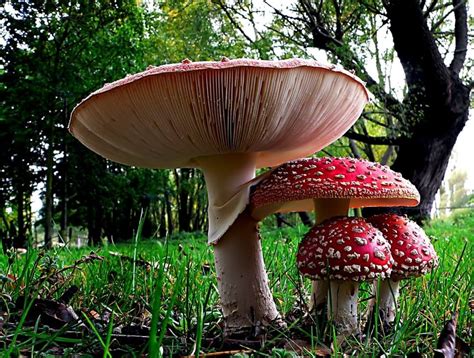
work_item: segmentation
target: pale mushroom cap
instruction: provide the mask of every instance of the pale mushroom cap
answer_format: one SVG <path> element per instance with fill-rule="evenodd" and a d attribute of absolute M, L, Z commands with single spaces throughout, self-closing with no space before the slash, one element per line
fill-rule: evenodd
<path fill-rule="evenodd" d="M 336 280 L 352 280 L 357 281 L 372 280 L 378 277 L 384 278 L 389 276 L 392 265 L 392 260 L 389 244 L 380 231 L 361 218 L 339 217 L 327 220 L 311 229 L 300 243 L 297 256 L 297 265 L 299 270 L 303 275 L 315 280 L 325 279 Z"/>
<path fill-rule="evenodd" d="M 372 216 L 367 219 L 372 225 L 379 229 L 391 245 L 391 250 L 394 261 L 391 279 L 400 279 L 406 277 L 415 277 L 425 274 L 438 265 L 438 257 L 430 240 L 424 231 L 418 224 L 404 216 L 400 216 L 395 214 L 388 213 Z"/>
<path fill-rule="evenodd" d="M 398 173 L 383 165 L 365 160 L 350 158 L 310 158 L 302 159 L 283 164 L 274 170 L 256 186 L 251 196 L 252 215 L 256 218 L 260 219 L 274 212 L 309 211 L 314 209 L 314 199 L 350 199 L 349 207 L 372 207 L 415 206 L 419 204 L 420 197 L 417 188 Z"/>
<path fill-rule="evenodd" d="M 111 160 L 128 165 L 157 168 L 196 167 L 195 158 L 233 153 L 257 153 L 257 167 L 272 166 L 316 152 L 341 136 L 359 116 L 369 96 L 361 81 L 349 72 L 333 66 L 323 65 L 313 61 L 296 59 L 283 61 L 231 60 L 224 59 L 219 62 L 192 62 L 155 67 L 107 85 L 93 93 L 79 104 L 72 113 L 69 128 L 72 134 L 91 150 Z"/>

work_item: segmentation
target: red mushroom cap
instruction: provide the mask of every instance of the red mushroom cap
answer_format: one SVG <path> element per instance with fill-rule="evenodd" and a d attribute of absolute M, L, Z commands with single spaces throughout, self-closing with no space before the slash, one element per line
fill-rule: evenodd
<path fill-rule="evenodd" d="M 405 206 L 416 206 L 419 202 L 419 194 L 416 187 L 398 173 L 381 164 L 353 158 L 329 158 L 310 158 L 293 161 L 283 164 L 270 173 L 268 177 L 258 184 L 251 196 L 252 214 L 255 218 L 260 219 L 274 212 L 307 211 L 313 210 L 313 199 L 317 198 L 334 199 L 350 199 L 350 207 Z"/>
<path fill-rule="evenodd" d="M 380 231 L 361 218 L 340 217 L 327 220 L 311 229 L 299 245 L 297 256 L 297 265 L 300 272 L 304 275 L 316 280 L 326 278 L 333 280 L 352 280 L 356 281 L 371 280 L 379 276 L 384 278 L 391 273 L 392 261 L 389 244 Z"/>
<path fill-rule="evenodd" d="M 394 260 L 391 278 L 398 279 L 411 276 L 416 277 L 424 274 L 438 265 L 438 257 L 429 239 L 422 228 L 413 221 L 404 216 L 387 213 L 373 216 L 367 219 L 372 225 L 379 229 L 391 245 L 391 251 Z"/>

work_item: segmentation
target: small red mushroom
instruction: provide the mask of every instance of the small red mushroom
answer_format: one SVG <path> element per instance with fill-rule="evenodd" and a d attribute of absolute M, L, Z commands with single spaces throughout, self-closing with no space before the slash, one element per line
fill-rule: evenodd
<path fill-rule="evenodd" d="M 397 303 L 399 295 L 399 286 L 400 280 L 410 277 L 415 277 L 423 275 L 438 265 L 438 257 L 429 239 L 422 228 L 413 221 L 404 216 L 389 213 L 370 217 L 366 220 L 380 230 L 384 236 L 391 245 L 391 252 L 394 261 L 391 276 L 381 282 L 379 296 L 380 297 L 379 310 L 382 320 L 385 325 L 389 325 L 395 320 Z M 371 311 L 375 305 L 375 299 L 373 299 L 369 306 Z"/>
<path fill-rule="evenodd" d="M 289 162 L 280 166 L 268 174 L 266 178 L 255 187 L 250 199 L 252 216 L 259 220 L 275 212 L 308 211 L 314 210 L 316 214 L 316 225 L 329 218 L 347 215 L 349 208 L 372 207 L 414 206 L 419 203 L 419 194 L 415 186 L 401 176 L 401 174 L 393 171 L 389 168 L 380 164 L 361 159 L 347 158 L 307 158 Z M 328 288 L 324 281 L 319 282 L 314 281 L 310 307 L 318 310 L 326 305 Z"/>
<path fill-rule="evenodd" d="M 330 303 L 327 311 L 331 313 L 339 333 L 344 334 L 350 334 L 358 331 L 357 308 L 357 301 L 359 281 L 372 280 L 378 277 L 385 278 L 390 274 L 392 263 L 389 244 L 384 238 L 381 232 L 361 218 L 340 217 L 327 220 L 311 229 L 299 245 L 297 257 L 297 265 L 299 270 L 303 275 L 315 280 L 328 280 L 330 287 Z"/>
<path fill-rule="evenodd" d="M 276 168 L 261 182 L 255 187 L 251 196 L 252 216 L 260 220 L 272 213 L 278 212 L 309 211 L 316 209 L 320 221 L 333 216 L 346 215 L 349 208 L 372 207 L 415 206 L 419 203 L 420 196 L 414 185 L 402 177 L 400 173 L 392 171 L 389 167 L 362 159 L 346 158 L 325 158 L 308 158 L 288 162 Z M 335 215 L 328 216 L 329 206 Z"/>

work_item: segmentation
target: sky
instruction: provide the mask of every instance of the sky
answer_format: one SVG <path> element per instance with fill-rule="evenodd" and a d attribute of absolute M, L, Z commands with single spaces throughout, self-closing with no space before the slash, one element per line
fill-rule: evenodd
<path fill-rule="evenodd" d="M 468 177 L 465 187 L 474 192 L 474 117 L 472 107 L 471 110 L 470 117 L 463 130 L 458 137 L 454 148 L 452 154 L 446 175 L 446 178 L 449 174 L 449 169 L 455 167 L 467 171 Z"/>

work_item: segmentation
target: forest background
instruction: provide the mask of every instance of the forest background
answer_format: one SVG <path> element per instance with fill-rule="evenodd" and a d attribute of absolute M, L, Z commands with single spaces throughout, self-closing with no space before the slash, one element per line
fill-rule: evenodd
<path fill-rule="evenodd" d="M 207 231 L 207 200 L 203 175 L 196 169 L 155 170 L 127 167 L 106 160 L 88 150 L 68 133 L 67 126 L 72 109 L 82 99 L 103 84 L 143 70 L 148 66 L 179 62 L 185 58 L 195 61 L 218 60 L 222 57 L 237 58 L 279 59 L 295 57 L 314 58 L 339 64 L 355 72 L 367 85 L 372 94 L 372 100 L 359 120 L 346 135 L 317 155 L 362 157 L 389 165 L 415 184 L 421 193 L 421 206 L 405 212 L 418 219 L 428 218 L 438 191 L 441 186 L 441 207 L 473 207 L 474 198 L 465 188 L 467 174 L 450 168 L 446 185 L 442 185 L 453 146 L 468 120 L 473 83 L 472 33 L 468 32 L 474 22 L 464 1 L 395 1 L 321 1 L 299 0 L 284 6 L 274 1 L 159 1 L 46 1 L 7 1 L 0 9 L 1 38 L 0 75 L 1 80 L 0 137 L 0 234 L 5 248 L 11 246 L 24 247 L 30 239 L 50 247 L 54 240 L 74 240 L 78 229 L 85 233 L 89 244 L 98 244 L 103 239 L 116 242 L 131 238 L 144 208 L 149 209 L 143 230 L 144 237 L 161 237 L 196 231 Z M 268 225 L 295 223 L 299 216 L 273 217 Z M 32 209 L 32 198 L 40 190 L 43 205 L 38 217 Z M 300 218 L 306 221 L 311 218 L 301 213 Z"/>

